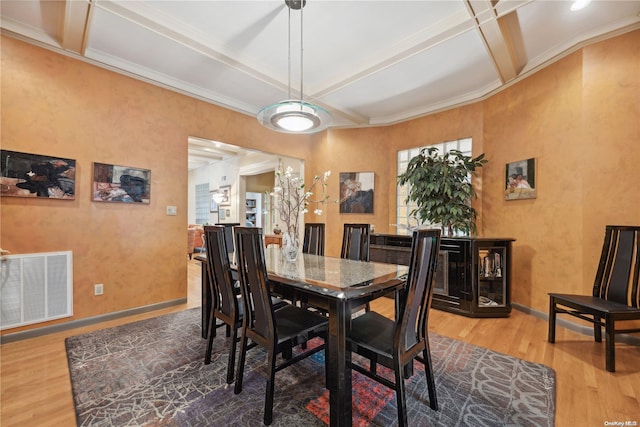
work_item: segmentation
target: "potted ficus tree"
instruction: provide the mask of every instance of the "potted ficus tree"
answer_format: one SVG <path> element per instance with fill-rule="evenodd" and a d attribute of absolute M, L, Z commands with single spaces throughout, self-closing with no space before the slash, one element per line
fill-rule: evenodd
<path fill-rule="evenodd" d="M 407 202 L 411 201 L 416 203 L 417 207 L 411 211 L 410 215 L 415 217 L 422 223 L 440 224 L 444 234 L 453 235 L 454 231 L 459 231 L 467 235 L 475 233 L 477 212 L 471 205 L 471 200 L 478 197 L 471 182 L 471 176 L 477 176 L 477 169 L 481 167 L 488 161 L 484 159 L 484 154 L 475 157 L 468 156 L 457 150 L 452 150 L 444 154 L 440 154 L 438 148 L 430 147 L 421 150 L 419 154 L 410 160 L 406 171 L 397 177 L 400 185 L 409 184 Z"/>

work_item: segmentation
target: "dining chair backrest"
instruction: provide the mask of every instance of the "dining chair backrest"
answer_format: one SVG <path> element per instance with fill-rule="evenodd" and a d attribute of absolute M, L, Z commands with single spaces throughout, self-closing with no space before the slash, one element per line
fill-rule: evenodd
<path fill-rule="evenodd" d="M 229 322 L 235 322 L 239 312 L 239 307 L 234 286 L 227 249 L 226 238 L 226 227 L 216 225 L 204 227 L 206 237 L 208 269 L 211 294 L 213 299 L 212 303 L 217 311 L 228 317 Z"/>
<path fill-rule="evenodd" d="M 204 226 L 205 243 L 207 247 L 207 267 L 210 301 L 211 305 L 207 330 L 207 344 L 204 363 L 210 365 L 212 357 L 213 343 L 216 336 L 216 329 L 226 325 L 227 331 L 227 336 L 231 336 L 231 348 L 228 355 L 226 383 L 233 383 L 237 337 L 243 316 L 243 311 L 235 289 L 233 275 L 230 265 L 225 235 L 225 226 Z M 217 323 L 216 319 L 222 320 L 221 324 Z"/>
<path fill-rule="evenodd" d="M 275 326 L 274 313 L 266 270 L 263 241 L 263 233 L 262 228 L 254 227 L 242 227 L 236 226 L 234 230 L 236 247 L 238 273 L 241 289 L 245 315 L 244 319 L 249 337 L 264 347 L 270 342 L 274 342 Z"/>
<path fill-rule="evenodd" d="M 364 261 L 369 261 L 370 224 L 345 224 L 344 228 L 341 253 L 341 258 Z"/>
<path fill-rule="evenodd" d="M 304 253 L 316 255 L 324 255 L 325 237 L 325 223 L 305 223 L 304 237 L 302 251 Z"/>
<path fill-rule="evenodd" d="M 617 302 L 635 308 L 640 308 L 639 278 L 640 274 L 640 227 L 635 226 L 607 226 L 599 264 L 597 271 L 593 289 L 593 296 L 606 300 Z"/>
<path fill-rule="evenodd" d="M 394 346 L 399 349 L 401 354 L 409 352 L 418 345 L 425 342 L 427 331 L 428 315 L 432 299 L 437 259 L 440 243 L 440 230 L 434 229 L 419 229 L 413 231 L 412 242 L 412 252 L 406 287 L 400 295 L 399 305 L 400 309 L 398 326 L 394 338 Z"/>
<path fill-rule="evenodd" d="M 225 227 L 225 239 L 227 251 L 229 254 L 234 253 L 235 250 L 234 245 L 234 241 L 233 228 L 240 225 L 240 223 L 216 223 L 215 225 L 221 226 Z"/>

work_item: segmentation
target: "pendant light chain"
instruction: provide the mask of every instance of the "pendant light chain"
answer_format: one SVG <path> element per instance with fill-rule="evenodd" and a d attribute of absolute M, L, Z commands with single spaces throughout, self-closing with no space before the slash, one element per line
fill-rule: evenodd
<path fill-rule="evenodd" d="M 321 106 L 310 104 L 303 100 L 304 94 L 304 23 L 303 8 L 307 0 L 285 0 L 288 10 L 288 99 L 263 108 L 258 112 L 257 119 L 263 126 L 276 131 L 288 133 L 303 134 L 313 133 L 326 129 L 332 122 L 331 114 Z M 298 99 L 293 99 L 292 74 L 292 14 L 291 9 L 300 9 L 300 92 Z"/>
<path fill-rule="evenodd" d="M 301 0 L 301 4 L 300 11 L 301 15 L 300 32 L 300 92 L 299 96 L 301 101 L 303 100 L 303 16 L 304 4 L 304 0 Z"/>
<path fill-rule="evenodd" d="M 291 7 L 288 7 L 288 99 L 292 99 L 291 96 L 291 64 L 292 60 L 291 53 Z"/>

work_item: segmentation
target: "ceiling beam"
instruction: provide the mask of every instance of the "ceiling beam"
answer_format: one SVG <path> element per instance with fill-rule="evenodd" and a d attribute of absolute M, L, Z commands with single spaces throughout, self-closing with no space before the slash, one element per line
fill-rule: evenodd
<path fill-rule="evenodd" d="M 518 69 L 522 67 L 517 63 L 516 55 L 513 54 L 513 45 L 510 40 L 507 28 L 501 25 L 501 19 L 506 20 L 508 16 L 512 15 L 517 19 L 513 11 L 501 18 L 498 18 L 492 0 L 467 0 L 467 5 L 469 9 L 473 14 L 475 18 L 477 28 L 500 76 L 503 84 L 516 78 L 518 74 Z"/>
<path fill-rule="evenodd" d="M 81 1 L 73 0 L 67 0 L 64 5 L 64 15 L 62 25 L 62 48 L 84 56 L 85 44 L 85 39 L 88 27 L 89 17 L 89 13 L 91 6 L 90 1 L 86 0 Z"/>

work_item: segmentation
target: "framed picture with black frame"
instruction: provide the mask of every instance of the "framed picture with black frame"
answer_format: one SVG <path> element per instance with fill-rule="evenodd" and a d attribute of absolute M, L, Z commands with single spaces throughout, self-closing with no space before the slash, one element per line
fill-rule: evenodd
<path fill-rule="evenodd" d="M 113 202 L 139 204 L 149 204 L 150 200 L 151 170 L 141 168 L 100 163 L 93 163 L 93 177 L 92 200 L 98 202 Z"/>
<path fill-rule="evenodd" d="M 537 197 L 536 184 L 536 158 L 528 159 L 507 163 L 505 167 L 505 200 L 512 200 L 533 199 Z"/>
<path fill-rule="evenodd" d="M 71 200 L 75 198 L 75 182 L 76 160 L 58 157 L 4 150 L 0 150 L 0 188 L 2 197 L 23 197 Z"/>

